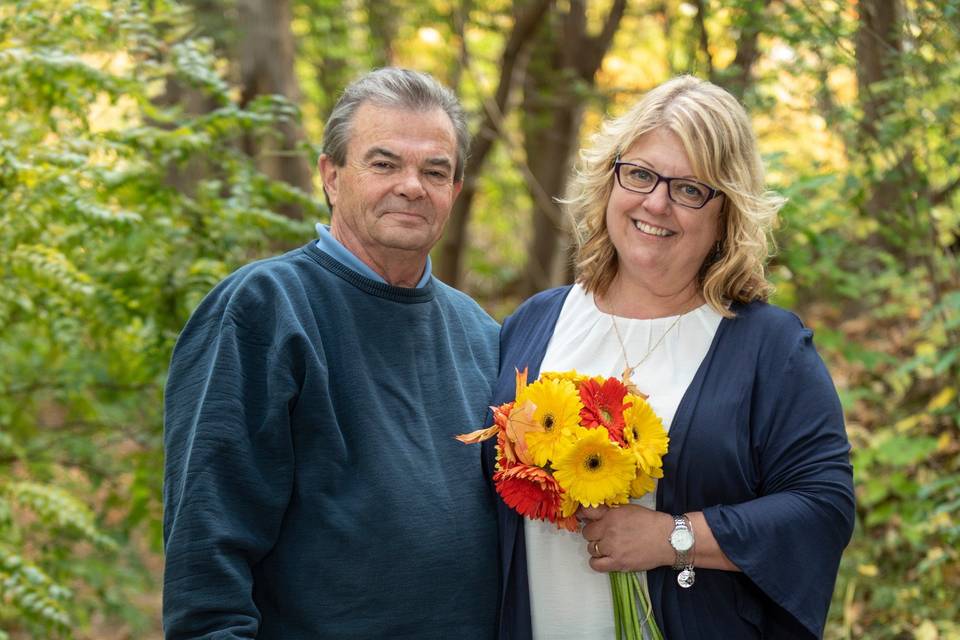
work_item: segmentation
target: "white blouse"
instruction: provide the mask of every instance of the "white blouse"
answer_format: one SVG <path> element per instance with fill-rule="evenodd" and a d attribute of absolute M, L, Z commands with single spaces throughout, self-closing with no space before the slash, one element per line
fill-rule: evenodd
<path fill-rule="evenodd" d="M 649 396 L 648 401 L 668 430 L 681 399 L 710 347 L 722 317 L 707 304 L 682 315 L 651 319 L 614 318 L 598 309 L 593 296 L 575 284 L 565 301 L 540 368 L 540 372 L 576 370 L 581 373 L 619 378 L 625 367 L 625 356 L 614 327 L 614 320 L 626 350 L 626 359 L 632 367 L 642 360 L 631 378 L 640 390 Z M 609 576 L 590 569 L 586 541 L 580 534 L 557 529 L 553 523 L 524 519 L 533 637 L 552 640 L 581 639 L 613 640 L 615 636 Z M 655 491 L 632 502 L 655 509 Z"/>

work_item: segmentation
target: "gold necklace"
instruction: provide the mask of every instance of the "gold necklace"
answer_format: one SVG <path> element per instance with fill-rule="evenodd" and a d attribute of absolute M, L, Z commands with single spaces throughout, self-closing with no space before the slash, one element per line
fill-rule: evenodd
<path fill-rule="evenodd" d="M 626 347 L 616 322 L 615 316 L 611 314 L 607 314 L 610 318 L 614 331 L 622 350 L 625 368 L 622 375 L 624 381 L 626 382 L 630 380 L 635 370 L 642 365 L 659 346 L 670 332 L 677 326 L 680 320 L 685 314 L 680 314 L 653 345 L 649 347 L 647 351 L 637 363 L 631 366 L 628 359 Z"/>

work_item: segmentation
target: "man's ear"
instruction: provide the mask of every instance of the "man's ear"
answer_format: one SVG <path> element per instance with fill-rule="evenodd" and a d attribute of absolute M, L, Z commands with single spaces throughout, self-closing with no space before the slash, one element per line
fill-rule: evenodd
<path fill-rule="evenodd" d="M 453 201 L 455 201 L 462 189 L 464 182 L 463 178 L 458 181 L 454 181 L 453 186 Z"/>
<path fill-rule="evenodd" d="M 323 187 L 328 203 L 332 208 L 336 203 L 338 187 L 339 168 L 335 163 L 331 157 L 326 154 L 321 154 L 318 160 L 318 169 L 323 183 Z"/>

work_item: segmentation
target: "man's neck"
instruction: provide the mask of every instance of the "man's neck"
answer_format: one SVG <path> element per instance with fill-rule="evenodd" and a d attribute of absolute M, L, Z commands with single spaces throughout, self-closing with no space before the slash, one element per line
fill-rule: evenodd
<path fill-rule="evenodd" d="M 420 252 L 392 249 L 384 247 L 376 252 L 369 251 L 349 233 L 345 233 L 334 224 L 330 228 L 331 236 L 355 256 L 392 286 L 412 288 L 418 285 L 423 275 L 428 255 Z"/>

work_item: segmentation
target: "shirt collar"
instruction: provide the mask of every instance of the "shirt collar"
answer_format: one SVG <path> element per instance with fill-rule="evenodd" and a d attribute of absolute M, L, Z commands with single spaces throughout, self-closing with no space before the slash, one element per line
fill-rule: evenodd
<path fill-rule="evenodd" d="M 319 238 L 317 244 L 318 248 L 337 260 L 338 262 L 368 278 L 382 283 L 386 283 L 385 279 L 349 250 L 330 233 L 329 226 L 318 222 L 315 226 Z M 415 288 L 425 287 L 432 275 L 432 266 L 430 257 L 428 255 L 423 273 Z"/>

